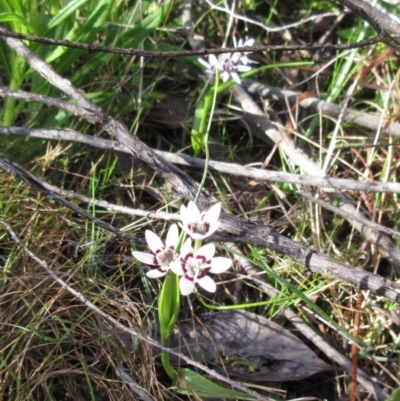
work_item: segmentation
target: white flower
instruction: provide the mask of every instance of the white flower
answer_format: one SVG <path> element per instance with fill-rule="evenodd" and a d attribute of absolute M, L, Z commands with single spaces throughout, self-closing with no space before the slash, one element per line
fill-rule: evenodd
<path fill-rule="evenodd" d="M 221 209 L 221 203 L 214 204 L 207 212 L 200 212 L 198 208 L 194 202 L 190 201 L 187 208 L 183 204 L 180 209 L 182 222 L 181 226 L 185 231 L 186 233 L 196 240 L 201 240 L 209 236 L 215 232 L 218 228 L 220 224 L 218 221 Z"/>
<path fill-rule="evenodd" d="M 236 71 L 241 72 L 245 72 L 251 70 L 251 66 L 240 65 L 236 65 L 232 58 L 230 54 L 225 54 L 220 57 L 219 61 L 222 67 L 223 71 L 221 75 L 221 79 L 224 83 L 225 82 L 231 77 L 233 78 L 236 83 L 241 84 L 241 81 L 239 76 Z"/>
<path fill-rule="evenodd" d="M 257 62 L 249 59 L 247 56 L 247 53 L 241 52 L 237 52 L 232 55 L 232 60 L 235 64 L 236 63 L 240 62 L 245 65 L 253 63 L 257 64 Z M 236 38 L 234 37 L 233 36 L 234 47 L 236 47 L 253 46 L 254 42 L 254 39 L 249 39 L 244 42 L 244 44 L 242 39 L 239 39 L 239 42 L 236 42 Z"/>
<path fill-rule="evenodd" d="M 146 273 L 147 276 L 151 278 L 156 278 L 164 276 L 167 272 L 171 264 L 179 256 L 173 252 L 177 245 L 179 237 L 179 231 L 177 225 L 173 224 L 169 229 L 167 236 L 165 245 L 159 237 L 154 233 L 152 231 L 146 230 L 145 235 L 147 243 L 153 254 L 135 251 L 132 252 L 133 256 L 144 264 L 156 266 L 157 268 Z"/>
<path fill-rule="evenodd" d="M 173 272 L 181 277 L 180 280 L 180 290 L 182 294 L 186 296 L 193 292 L 196 283 L 197 283 L 208 292 L 215 292 L 216 288 L 216 285 L 213 279 L 206 274 L 208 273 L 212 273 L 216 274 L 224 272 L 231 267 L 232 263 L 231 259 L 222 257 L 213 257 L 215 253 L 215 246 L 212 244 L 208 244 L 203 246 L 195 252 L 191 245 L 191 239 L 188 239 L 181 249 L 180 260 L 173 261 L 170 267 Z"/>
<path fill-rule="evenodd" d="M 207 68 L 207 72 L 211 74 L 217 73 L 221 73 L 221 81 L 226 82 L 230 77 L 234 79 L 236 83 L 240 84 L 241 82 L 240 78 L 237 72 L 245 72 L 251 70 L 251 66 L 241 65 L 236 65 L 237 61 L 241 58 L 240 53 L 234 53 L 238 54 L 236 62 L 230 54 L 221 54 L 218 58 L 212 54 L 209 55 L 209 62 L 208 62 L 201 58 L 198 59 L 201 64 Z"/>
<path fill-rule="evenodd" d="M 222 67 L 219 62 L 217 58 L 214 54 L 210 54 L 208 57 L 209 61 L 210 62 L 208 62 L 201 58 L 198 58 L 198 60 L 202 65 L 206 67 L 208 73 L 212 74 L 222 71 Z"/>

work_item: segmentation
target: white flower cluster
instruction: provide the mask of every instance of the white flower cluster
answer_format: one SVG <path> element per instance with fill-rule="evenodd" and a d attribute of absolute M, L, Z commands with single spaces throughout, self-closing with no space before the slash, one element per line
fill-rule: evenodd
<path fill-rule="evenodd" d="M 254 61 L 247 58 L 247 53 L 239 52 L 232 53 L 234 54 L 229 53 L 220 55 L 218 58 L 213 54 L 209 54 L 209 62 L 208 62 L 201 58 L 198 59 L 201 64 L 206 67 L 208 73 L 212 74 L 219 73 L 221 74 L 221 79 L 224 83 L 231 77 L 236 83 L 240 84 L 241 82 L 240 78 L 237 72 L 246 72 L 252 69 L 248 64 L 257 63 Z M 235 37 L 234 40 L 234 47 L 252 46 L 254 42 L 254 39 L 250 39 L 243 43 L 241 38 L 237 44 Z"/>
<path fill-rule="evenodd" d="M 204 245 L 196 250 L 192 247 L 192 239 L 200 241 L 214 233 L 218 228 L 220 223 L 218 221 L 221 209 L 221 205 L 217 204 L 213 206 L 206 212 L 200 212 L 195 203 L 191 201 L 187 207 L 181 205 L 181 217 L 182 221 L 181 228 L 190 236 L 177 253 L 176 250 L 179 238 L 179 230 L 176 224 L 171 225 L 168 232 L 165 244 L 156 234 L 148 230 L 146 231 L 145 235 L 147 243 L 153 254 L 134 251 L 133 256 L 144 264 L 152 265 L 157 268 L 149 271 L 146 275 L 151 278 L 156 278 L 164 276 L 170 268 L 175 274 L 181 276 L 180 283 L 180 290 L 183 295 L 188 295 L 193 292 L 196 283 L 209 292 L 215 292 L 216 285 L 213 279 L 206 274 L 210 273 L 217 274 L 225 271 L 231 267 L 232 263 L 231 259 L 222 257 L 214 257 L 215 251 L 215 246 L 211 244 Z"/>

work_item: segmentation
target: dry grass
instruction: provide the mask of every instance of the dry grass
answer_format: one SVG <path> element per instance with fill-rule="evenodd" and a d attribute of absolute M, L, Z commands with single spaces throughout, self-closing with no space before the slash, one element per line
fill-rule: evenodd
<path fill-rule="evenodd" d="M 152 352 L 145 344 L 141 344 L 117 331 L 56 283 L 33 261 L 12 243 L 2 241 L 1 255 L 6 269 L 1 281 L 0 313 L 1 329 L 0 347 L 3 367 L 0 371 L 2 400 L 129 400 L 136 399 L 128 385 L 122 381 L 116 370 L 121 367 L 143 388 L 152 393 L 163 392 L 158 382 Z M 28 199 L 25 192 L 19 197 L 13 196 L 13 206 L 20 211 L 15 214 L 15 226 L 20 228 L 21 237 L 34 253 L 50 261 L 52 270 L 62 279 L 107 313 L 115 317 L 128 327 L 140 328 L 148 308 L 138 287 L 138 272 L 125 263 L 119 263 L 126 249 L 113 243 L 113 252 L 98 258 L 95 252 L 83 255 L 76 247 L 79 238 L 84 235 L 80 222 L 66 212 L 57 212 L 51 202 L 34 194 L 35 199 Z M 2 190 L 10 193 L 10 186 L 1 186 Z M 66 222 L 74 221 L 74 226 L 66 227 Z"/>

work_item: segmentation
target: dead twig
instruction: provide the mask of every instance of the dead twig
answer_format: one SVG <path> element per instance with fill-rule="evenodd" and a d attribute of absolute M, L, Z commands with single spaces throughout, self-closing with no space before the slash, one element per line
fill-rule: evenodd
<path fill-rule="evenodd" d="M 366 221 L 364 217 L 359 218 L 358 214 L 352 214 L 332 205 L 332 204 L 312 196 L 304 191 L 298 191 L 297 193 L 302 196 L 306 199 L 335 213 L 342 216 L 348 220 L 356 221 L 364 225 L 377 230 L 386 234 L 394 236 L 400 236 L 400 232 L 383 226 L 379 224 L 370 221 Z"/>
<path fill-rule="evenodd" d="M 211 160 L 209 166 L 211 171 L 216 171 L 236 176 L 251 178 L 264 181 L 275 182 L 282 182 L 297 185 L 302 185 L 320 188 L 334 188 L 337 190 L 346 190 L 372 192 L 387 193 L 400 193 L 400 183 L 394 182 L 361 181 L 345 179 L 288 173 L 280 171 L 273 171 L 242 166 L 238 164 Z M 35 129 L 24 127 L 0 127 L 0 135 L 19 135 L 52 140 L 62 140 L 82 143 L 99 148 L 108 150 L 112 149 L 121 152 L 130 153 L 129 149 L 115 141 L 95 137 L 70 130 L 44 129 Z M 205 160 L 187 155 L 182 153 L 177 154 L 153 149 L 153 151 L 171 163 L 204 169 L 205 164 Z M 64 190 L 63 195 L 69 192 Z"/>
<path fill-rule="evenodd" d="M 361 0 L 333 0 L 350 9 L 357 15 L 366 21 L 375 29 L 378 34 L 378 36 L 382 35 L 382 42 L 399 50 L 400 50 L 400 43 L 395 39 L 385 32 L 384 29 L 392 31 L 393 33 L 400 34 L 400 26 L 397 22 L 378 10 L 374 7 L 365 1 Z"/>
<path fill-rule="evenodd" d="M 390 36 L 385 33 L 380 33 L 376 36 L 372 38 L 348 44 L 341 44 L 337 45 L 329 44 L 282 45 L 249 46 L 233 48 L 203 49 L 176 51 L 147 51 L 141 50 L 111 47 L 98 45 L 82 43 L 65 40 L 59 40 L 31 35 L 12 32 L 0 26 L 0 35 L 4 38 L 9 38 L 32 41 L 48 45 L 52 45 L 79 49 L 91 52 L 95 51 L 100 52 L 151 58 L 156 59 L 176 57 L 198 56 L 202 56 L 210 54 L 220 54 L 238 52 L 256 52 L 287 51 L 310 50 L 345 50 L 368 46 L 374 44 L 381 42 L 388 42 L 392 45 L 397 43 Z"/>
<path fill-rule="evenodd" d="M 293 105 L 297 105 L 303 108 L 317 111 L 324 115 L 336 118 L 342 113 L 342 121 L 366 128 L 372 131 L 382 130 L 382 134 L 395 137 L 400 139 L 400 123 L 395 122 L 388 118 L 347 108 L 343 110 L 341 106 L 322 100 L 314 96 L 308 96 L 300 99 L 301 92 L 283 89 L 263 84 L 256 81 L 245 79 L 241 85 L 247 89 L 249 93 L 258 95 L 264 98 L 270 98 L 275 100 L 286 101 Z"/>

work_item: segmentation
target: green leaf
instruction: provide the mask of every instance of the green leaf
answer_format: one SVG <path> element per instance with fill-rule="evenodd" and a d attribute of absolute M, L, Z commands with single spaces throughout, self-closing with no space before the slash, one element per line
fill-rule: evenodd
<path fill-rule="evenodd" d="M 164 280 L 160 295 L 158 306 L 158 315 L 160 327 L 160 333 L 162 346 L 169 347 L 170 337 L 179 314 L 180 304 L 179 281 L 179 277 L 169 270 Z M 170 362 L 170 354 L 162 350 L 161 357 L 162 363 L 165 370 L 169 377 L 174 381 L 176 380 L 177 376 Z"/>
<path fill-rule="evenodd" d="M 156 29 L 161 25 L 168 14 L 170 10 L 171 2 L 166 0 L 157 10 L 153 12 L 148 16 L 139 24 L 133 28 L 125 31 L 120 37 L 117 45 L 123 47 L 135 48 L 145 39 Z"/>
<path fill-rule="evenodd" d="M 191 133 L 191 139 L 192 145 L 195 155 L 198 155 L 203 148 L 205 144 L 204 144 L 207 127 L 207 122 L 212 105 L 214 93 L 215 88 L 212 86 L 208 91 L 204 97 L 204 98 L 199 101 L 195 111 L 194 119 L 192 128 Z"/>
<path fill-rule="evenodd" d="M 396 389 L 395 389 L 392 394 L 391 397 L 386 400 L 387 401 L 400 401 L 400 387 Z"/>
<path fill-rule="evenodd" d="M 62 24 L 65 20 L 76 14 L 74 13 L 80 9 L 84 9 L 85 3 L 86 3 L 90 0 L 74 0 L 76 1 L 72 1 L 68 2 L 66 6 L 54 17 L 49 21 L 47 28 L 50 29 L 57 26 Z"/>
<path fill-rule="evenodd" d="M 160 295 L 158 309 L 161 337 L 161 341 L 164 346 L 169 346 L 169 338 L 172 332 L 179 313 L 180 304 L 179 281 L 179 277 L 174 274 L 171 270 L 169 270 L 164 280 Z"/>
<path fill-rule="evenodd" d="M 77 27 L 73 26 L 66 36 L 65 39 L 85 43 L 92 43 L 96 37 L 97 33 L 103 28 L 109 14 L 109 11 L 114 3 L 112 0 L 100 2 L 87 19 L 84 25 L 80 26 L 79 33 Z M 46 62 L 50 63 L 56 60 L 55 67 L 59 73 L 63 72 L 73 64 L 80 55 L 84 53 L 82 50 L 73 49 L 65 47 L 58 46 L 53 52 L 46 57 Z"/>
<path fill-rule="evenodd" d="M 30 330 L 34 333 L 39 337 L 44 340 L 51 343 L 55 343 L 59 340 L 55 338 L 47 335 L 29 324 L 27 327 Z"/>
<path fill-rule="evenodd" d="M 192 128 L 191 133 L 191 141 L 194 152 L 196 156 L 200 152 L 203 147 L 204 143 L 205 130 L 204 129 L 204 115 L 208 115 L 207 114 L 204 109 L 204 105 L 205 103 L 203 98 L 198 103 L 195 111 Z"/>
<path fill-rule="evenodd" d="M 0 22 L 14 22 L 22 24 L 26 26 L 30 26 L 29 25 L 26 20 L 26 19 L 21 16 L 14 13 L 0 13 Z"/>
<path fill-rule="evenodd" d="M 255 397 L 245 393 L 228 389 L 216 384 L 194 371 L 183 367 L 179 372 L 178 388 L 177 392 L 181 394 L 194 395 L 205 398 L 209 397 L 212 398 L 239 399 L 255 399 Z"/>

